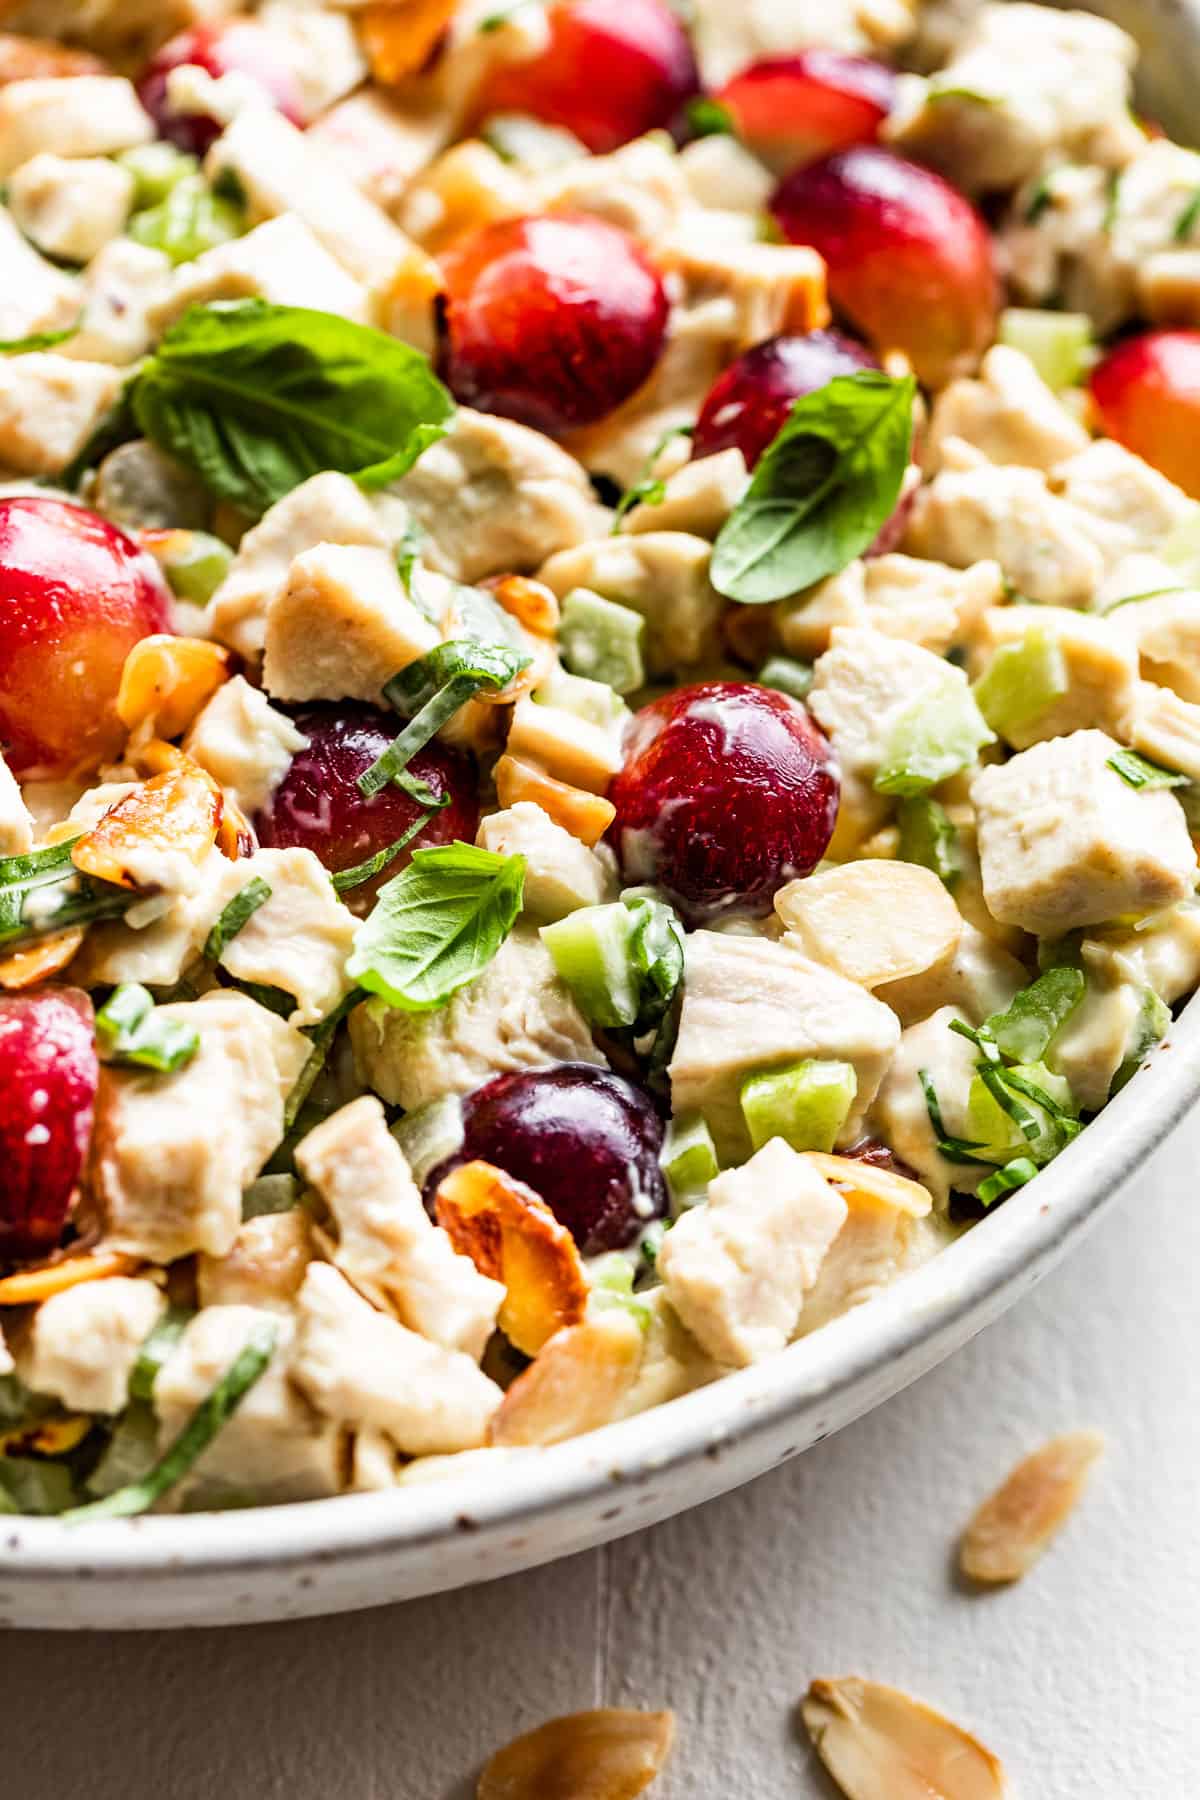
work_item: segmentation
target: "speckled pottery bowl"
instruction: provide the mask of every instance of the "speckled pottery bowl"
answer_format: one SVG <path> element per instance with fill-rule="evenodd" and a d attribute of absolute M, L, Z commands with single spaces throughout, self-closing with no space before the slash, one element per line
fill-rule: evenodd
<path fill-rule="evenodd" d="M 923 1374 L 976 1334 L 1036 1283 L 1123 1190 L 1200 1094 L 1200 1000 L 1197 996 L 1133 1081 L 1049 1168 L 940 1256 L 866 1306 L 839 1319 L 779 1356 L 655 1410 L 501 1469 L 486 1487 L 475 1476 L 304 1504 L 223 1513 L 139 1518 L 72 1527 L 53 1519 L 0 1519 L 0 1625 L 60 1629 L 164 1627 L 273 1620 L 362 1608 L 502 1576 L 615 1538 L 733 1489 L 845 1425 Z M 1181 137 L 1195 137 L 1194 93 L 1200 70 L 1200 0 L 1108 0 L 1091 8 L 1122 23 L 1142 44 L 1144 107 Z"/>

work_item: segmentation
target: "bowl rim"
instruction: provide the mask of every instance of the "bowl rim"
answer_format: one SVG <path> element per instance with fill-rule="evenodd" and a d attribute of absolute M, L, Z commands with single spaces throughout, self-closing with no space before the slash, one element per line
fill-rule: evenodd
<path fill-rule="evenodd" d="M 214 1513 L 150 1515 L 72 1527 L 57 1519 L 10 1516 L 0 1532 L 0 1570 L 7 1588 L 84 1577 L 165 1581 L 300 1568 L 314 1560 L 343 1565 L 436 1547 L 466 1530 L 494 1540 L 557 1513 L 588 1507 L 625 1484 L 670 1475 L 796 1422 L 797 1442 L 773 1461 L 792 1455 L 888 1397 L 988 1323 L 1050 1267 L 1116 1196 L 1200 1094 L 1200 997 L 1195 996 L 1136 1075 L 1050 1167 L 924 1265 L 875 1297 L 774 1357 L 631 1418 L 502 1465 L 486 1485 L 471 1473 L 384 1491 Z"/>

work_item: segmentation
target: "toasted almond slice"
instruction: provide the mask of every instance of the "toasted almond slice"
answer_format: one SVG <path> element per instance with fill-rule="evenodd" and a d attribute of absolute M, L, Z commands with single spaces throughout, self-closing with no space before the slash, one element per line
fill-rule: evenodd
<path fill-rule="evenodd" d="M 67 47 L 48 39 L 11 33 L 0 33 L 0 88 L 12 82 L 34 79 L 68 79 L 81 76 L 106 74 L 110 72 L 106 64 L 86 51 Z"/>
<path fill-rule="evenodd" d="M 786 929 L 785 940 L 839 974 L 869 989 L 922 973 L 954 954 L 962 931 L 962 916 L 944 885 L 930 869 L 906 861 L 857 860 L 787 884 L 775 893 L 775 910 Z"/>
<path fill-rule="evenodd" d="M 499 604 L 527 630 L 535 636 L 552 639 L 556 636 L 560 620 L 560 610 L 557 596 L 544 583 L 522 575 L 508 575 L 491 578 L 480 584 L 492 591 Z"/>
<path fill-rule="evenodd" d="M 471 1257 L 480 1272 L 505 1284 L 506 1298 L 497 1317 L 500 1328 L 523 1353 L 534 1356 L 557 1331 L 584 1318 L 589 1284 L 573 1237 L 534 1191 L 487 1162 L 474 1161 L 456 1167 L 438 1186 L 435 1215 L 458 1251 Z"/>
<path fill-rule="evenodd" d="M 216 842 L 222 854 L 232 861 L 252 856 L 257 846 L 255 835 L 244 813 L 226 794 Z"/>
<path fill-rule="evenodd" d="M 0 960 L 0 989 L 14 991 L 28 987 L 59 973 L 70 963 L 83 941 L 84 933 L 82 927 L 74 927 L 43 939 Z"/>
<path fill-rule="evenodd" d="M 478 1783 L 477 1800 L 631 1800 L 646 1790 L 665 1766 L 674 1741 L 674 1713 L 605 1708 L 556 1718 L 509 1743 L 489 1760 Z"/>
<path fill-rule="evenodd" d="M 129 889 L 153 891 L 160 885 L 152 872 L 159 858 L 181 855 L 198 866 L 213 847 L 222 818 L 223 800 L 220 788 L 199 766 L 184 759 L 188 766 L 172 768 L 148 780 L 109 809 L 94 828 L 79 839 L 72 850 L 72 863 L 83 873 Z"/>
<path fill-rule="evenodd" d="M 932 1209 L 932 1196 L 923 1185 L 889 1170 L 856 1158 L 811 1151 L 804 1153 L 805 1159 L 811 1163 L 817 1172 L 846 1195 L 853 1194 L 876 1200 L 894 1210 L 919 1218 L 927 1216 Z"/>
<path fill-rule="evenodd" d="M 989 1751 L 963 1729 L 900 1690 L 852 1677 L 833 1680 L 815 1679 L 801 1705 L 801 1716 L 822 1764 L 848 1800 L 1002 1800 L 1008 1790 L 1001 1764 Z"/>
<path fill-rule="evenodd" d="M 1081 1498 L 1091 1467 L 1104 1450 L 1104 1438 L 1094 1430 L 1082 1430 L 1055 1437 L 1015 1466 L 1000 1486 L 980 1505 L 964 1531 L 958 1559 L 962 1573 L 973 1581 L 989 1584 L 1014 1582 L 1027 1573 L 1062 1527 Z"/>
<path fill-rule="evenodd" d="M 525 799 L 538 804 L 550 818 L 587 846 L 592 848 L 601 839 L 616 816 L 616 810 L 610 801 L 560 781 L 533 765 L 506 754 L 498 760 L 493 774 L 501 807 L 508 808 Z"/>
<path fill-rule="evenodd" d="M 615 1309 L 595 1312 L 579 1324 L 565 1328 L 549 1340 L 528 1368 L 513 1382 L 491 1423 L 489 1441 L 495 1445 L 542 1445 L 560 1442 L 608 1424 L 639 1373 L 645 1344 L 641 1329 L 629 1313 Z"/>
<path fill-rule="evenodd" d="M 17 1426 L 0 1434 L 0 1455 L 25 1456 L 31 1454 L 46 1456 L 64 1455 L 75 1449 L 92 1428 L 94 1421 L 90 1416 L 76 1414 L 40 1420 Z"/>
<path fill-rule="evenodd" d="M 157 737 L 150 737 L 140 742 L 131 741 L 127 748 L 126 759 L 138 772 L 148 776 L 196 766 L 190 757 L 177 746 Z"/>
<path fill-rule="evenodd" d="M 201 639 L 154 633 L 135 644 L 125 659 L 116 705 L 121 722 L 131 731 L 150 724 L 161 738 L 170 739 L 183 733 L 230 675 L 232 658 L 228 650 Z"/>
<path fill-rule="evenodd" d="M 119 1252 L 98 1250 L 65 1257 L 37 1268 L 26 1269 L 0 1280 L 0 1307 L 36 1304 L 81 1283 L 132 1273 L 138 1266 L 137 1258 Z"/>
<path fill-rule="evenodd" d="M 380 0 L 364 7 L 358 17 L 360 41 L 374 79 L 384 84 L 395 84 L 422 69 L 431 57 L 454 14 L 458 0 Z"/>

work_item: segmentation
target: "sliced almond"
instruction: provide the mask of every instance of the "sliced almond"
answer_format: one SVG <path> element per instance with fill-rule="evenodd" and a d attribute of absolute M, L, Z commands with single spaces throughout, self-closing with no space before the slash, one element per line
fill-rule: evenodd
<path fill-rule="evenodd" d="M 674 1713 L 605 1708 L 556 1718 L 511 1742 L 489 1760 L 477 1786 L 477 1800 L 633 1800 L 650 1786 L 667 1762 L 674 1741 Z"/>
<path fill-rule="evenodd" d="M 852 1194 L 872 1199 L 897 1211 L 918 1218 L 927 1216 L 932 1208 L 932 1196 L 922 1184 L 862 1159 L 812 1151 L 803 1154 L 819 1174 L 834 1185 L 847 1197 Z"/>
<path fill-rule="evenodd" d="M 74 927 L 45 938 L 0 960 L 0 989 L 15 991 L 34 985 L 62 971 L 71 962 L 83 941 L 85 931 L 80 927 Z"/>
<path fill-rule="evenodd" d="M 1081 1498 L 1092 1466 L 1103 1452 L 1104 1438 L 1093 1430 L 1082 1430 L 1057 1436 L 1015 1466 L 1003 1482 L 978 1508 L 965 1530 L 960 1545 L 959 1562 L 962 1573 L 975 1582 L 990 1584 L 1014 1582 L 1027 1573 L 1062 1527 Z"/>
<path fill-rule="evenodd" d="M 523 800 L 535 802 L 554 821 L 588 847 L 593 847 L 605 834 L 616 815 L 616 809 L 608 800 L 558 780 L 534 765 L 507 754 L 498 759 L 494 772 L 494 779 L 501 807 L 508 808 Z"/>
<path fill-rule="evenodd" d="M 384 84 L 395 84 L 420 71 L 434 53 L 455 12 L 458 0 L 387 0 L 365 6 L 358 15 L 359 37 L 374 79 Z"/>
<path fill-rule="evenodd" d="M 528 631 L 535 636 L 551 639 L 556 637 L 560 619 L 559 601 L 553 591 L 540 581 L 522 575 L 508 575 L 489 579 L 480 584 L 492 591 L 501 607 L 512 616 Z"/>
<path fill-rule="evenodd" d="M 129 889 L 153 891 L 160 885 L 153 872 L 158 859 L 181 855 L 198 866 L 215 844 L 223 813 L 223 799 L 220 788 L 199 766 L 184 759 L 188 766 L 171 768 L 143 783 L 106 812 L 95 827 L 80 838 L 72 849 L 72 861 L 80 872 Z"/>
<path fill-rule="evenodd" d="M 45 38 L 26 36 L 14 33 L 0 33 L 0 88 L 13 82 L 34 79 L 68 79 L 82 76 L 106 74 L 110 72 L 105 63 L 86 51 L 65 46 Z"/>
<path fill-rule="evenodd" d="M 552 1336 L 527 1369 L 513 1382 L 491 1423 L 489 1441 L 495 1445 L 544 1445 L 564 1441 L 609 1423 L 638 1376 L 644 1353 L 644 1339 L 640 1327 L 627 1311 L 600 1311 Z"/>
<path fill-rule="evenodd" d="M 439 1184 L 435 1214 L 458 1252 L 470 1256 L 480 1272 L 505 1284 L 506 1296 L 497 1318 L 501 1330 L 525 1355 L 535 1355 L 557 1331 L 584 1318 L 589 1284 L 574 1239 L 534 1191 L 487 1162 L 475 1161 L 458 1166 Z"/>
<path fill-rule="evenodd" d="M 91 1430 L 95 1422 L 92 1416 L 73 1414 L 53 1418 L 37 1420 L 14 1427 L 0 1434 L 0 1455 L 20 1456 L 37 1455 L 51 1457 L 67 1454 L 78 1446 Z"/>
<path fill-rule="evenodd" d="M 898 1689 L 854 1678 L 814 1681 L 800 1707 L 802 1719 L 822 1763 L 847 1800 L 1002 1800 L 1008 1789 L 1000 1762 L 964 1729 Z"/>
<path fill-rule="evenodd" d="M 944 885 L 930 869 L 909 862 L 872 859 L 856 861 L 786 884 L 775 895 L 775 909 L 786 929 L 785 941 L 867 989 L 924 972 L 955 952 L 962 929 L 962 916 Z"/>
<path fill-rule="evenodd" d="M 65 1256 L 36 1268 L 28 1268 L 0 1280 L 0 1307 L 38 1304 L 56 1294 L 86 1282 L 134 1272 L 138 1266 L 138 1259 L 120 1252 L 97 1250 Z"/>
<path fill-rule="evenodd" d="M 131 732 L 148 725 L 163 739 L 175 738 L 187 729 L 204 706 L 230 676 L 232 657 L 228 650 L 202 639 L 156 634 L 138 641 L 125 659 L 116 705 L 120 720 Z"/>

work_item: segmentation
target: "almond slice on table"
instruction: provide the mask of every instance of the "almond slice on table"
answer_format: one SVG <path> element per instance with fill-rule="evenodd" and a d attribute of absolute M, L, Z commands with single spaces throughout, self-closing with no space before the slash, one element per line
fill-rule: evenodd
<path fill-rule="evenodd" d="M 452 1170 L 439 1185 L 435 1203 L 436 1220 L 447 1232 L 455 1249 L 471 1258 L 481 1273 L 503 1283 L 507 1291 L 496 1322 L 511 1342 L 526 1355 L 535 1355 L 560 1329 L 584 1318 L 589 1283 L 574 1239 L 534 1190 L 485 1161 L 475 1160 Z"/>
<path fill-rule="evenodd" d="M 1055 1437 L 1015 1466 L 1003 1482 L 978 1508 L 963 1533 L 959 1553 L 959 1568 L 970 1580 L 990 1585 L 1017 1581 L 1032 1567 L 1067 1520 L 1083 1494 L 1091 1467 L 1104 1450 L 1104 1439 L 1097 1431 L 1081 1430 Z"/>
<path fill-rule="evenodd" d="M 800 1706 L 802 1719 L 823 1766 L 848 1800 L 1004 1800 L 1008 1790 L 1001 1763 L 968 1732 L 900 1690 L 852 1677 L 833 1680 L 815 1679 Z"/>
<path fill-rule="evenodd" d="M 671 1711 L 645 1712 L 630 1709 L 604 1708 L 556 1718 L 514 1740 L 491 1757 L 479 1780 L 476 1800 L 633 1800 L 653 1783 L 667 1762 L 673 1744 L 675 1721 Z"/>
<path fill-rule="evenodd" d="M 559 1331 L 509 1387 L 489 1427 L 489 1444 L 509 1446 L 545 1445 L 564 1441 L 608 1424 L 639 1374 L 646 1344 L 640 1327 L 629 1313 L 615 1310 L 596 1312 L 581 1323 Z"/>

